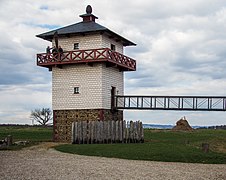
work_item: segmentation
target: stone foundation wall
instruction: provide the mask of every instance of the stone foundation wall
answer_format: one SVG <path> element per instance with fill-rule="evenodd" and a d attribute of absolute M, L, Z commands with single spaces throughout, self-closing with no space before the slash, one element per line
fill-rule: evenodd
<path fill-rule="evenodd" d="M 86 109 L 82 110 L 54 110 L 53 112 L 54 118 L 53 116 L 54 135 L 53 139 L 57 142 L 71 142 L 71 138 L 72 134 L 71 135 L 72 126 L 72 122 L 77 121 L 88 121 L 86 120 L 93 121 L 99 120 L 103 121 L 110 120 L 115 120 L 115 121 L 119 120 L 123 120 L 123 111 L 118 111 L 112 112 L 111 110 L 107 109 Z"/>

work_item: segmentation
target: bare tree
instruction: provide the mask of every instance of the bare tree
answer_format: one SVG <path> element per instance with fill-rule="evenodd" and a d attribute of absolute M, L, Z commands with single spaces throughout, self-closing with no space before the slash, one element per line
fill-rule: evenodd
<path fill-rule="evenodd" d="M 52 110 L 51 112 L 50 108 L 44 108 L 40 109 L 36 109 L 33 111 L 32 109 L 31 114 L 30 116 L 32 120 L 37 122 L 42 125 L 45 126 L 52 123 L 49 122 L 52 120 Z"/>

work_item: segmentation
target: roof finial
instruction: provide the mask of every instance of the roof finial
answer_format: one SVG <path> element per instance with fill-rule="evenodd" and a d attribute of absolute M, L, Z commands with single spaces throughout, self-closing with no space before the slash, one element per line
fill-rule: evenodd
<path fill-rule="evenodd" d="M 91 22 L 91 21 L 95 22 L 95 19 L 99 19 L 94 15 L 92 13 L 92 8 L 89 4 L 86 8 L 86 14 L 85 14 L 79 16 L 83 18 L 83 22 Z"/>
<path fill-rule="evenodd" d="M 92 14 L 92 9 L 91 5 L 88 5 L 86 8 L 86 13 L 88 14 Z"/>

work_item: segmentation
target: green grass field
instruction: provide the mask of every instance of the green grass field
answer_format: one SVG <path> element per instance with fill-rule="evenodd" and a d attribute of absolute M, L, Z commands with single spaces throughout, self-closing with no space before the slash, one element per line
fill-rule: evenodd
<path fill-rule="evenodd" d="M 192 132 L 173 132 L 169 130 L 151 130 L 145 129 L 145 143 L 137 144 L 90 144 L 92 145 L 84 144 L 80 145 L 70 144 L 66 144 L 55 147 L 59 151 L 76 154 L 92 156 L 109 157 L 129 159 L 139 160 L 156 161 L 177 162 L 200 163 L 209 163 L 220 164 L 218 163 L 226 164 L 226 130 L 196 130 Z M 33 145 L 45 141 L 52 141 L 52 128 L 35 127 L 7 126 L 9 127 L 0 126 L 0 139 L 4 138 L 8 135 L 13 135 L 13 142 L 22 140 L 25 141 L 30 141 L 29 145 Z M 201 146 L 202 143 L 209 143 L 210 147 L 210 153 L 203 153 Z M 13 147 L 9 149 L 20 149 L 23 147 Z"/>
<path fill-rule="evenodd" d="M 173 132 L 169 130 L 145 130 L 145 143 L 139 144 L 95 144 L 89 145 L 85 144 L 81 145 L 72 145 L 70 144 L 57 146 L 56 149 L 63 152 L 92 156 L 110 157 L 127 159 L 140 160 L 160 161 L 171 162 L 203 163 L 212 163 L 217 164 L 219 163 L 226 164 L 226 130 L 198 130 L 191 132 Z M 210 143 L 210 153 L 203 153 L 201 146 L 202 143 Z"/>
<path fill-rule="evenodd" d="M 28 147 L 29 146 L 34 145 L 40 142 L 52 141 L 52 127 L 43 127 L 37 126 L 31 127 L 33 126 L 0 126 L 0 139 L 3 139 L 9 135 L 12 135 L 13 139 L 13 142 L 20 141 L 29 141 Z M 10 150 L 18 150 L 24 147 L 25 146 L 13 146 L 8 149 Z"/>

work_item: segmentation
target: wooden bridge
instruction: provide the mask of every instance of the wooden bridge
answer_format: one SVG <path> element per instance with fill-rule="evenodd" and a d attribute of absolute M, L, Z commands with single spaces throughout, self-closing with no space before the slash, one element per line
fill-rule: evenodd
<path fill-rule="evenodd" d="M 117 110 L 124 109 L 129 109 L 148 110 L 176 110 L 183 111 L 181 110 L 188 111 L 226 111 L 226 97 L 218 96 L 120 96 L 116 95 L 115 97 L 114 95 L 114 103 L 112 103 L 112 107 Z"/>

